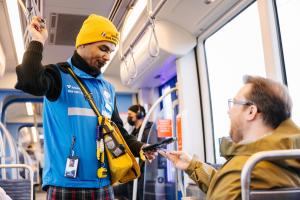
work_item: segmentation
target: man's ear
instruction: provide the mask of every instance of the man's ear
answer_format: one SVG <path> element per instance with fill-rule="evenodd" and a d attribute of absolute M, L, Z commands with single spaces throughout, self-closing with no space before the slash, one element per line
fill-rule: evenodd
<path fill-rule="evenodd" d="M 248 120 L 252 120 L 255 119 L 256 116 L 258 112 L 257 107 L 255 105 L 251 105 L 250 107 L 249 105 L 247 117 Z"/>

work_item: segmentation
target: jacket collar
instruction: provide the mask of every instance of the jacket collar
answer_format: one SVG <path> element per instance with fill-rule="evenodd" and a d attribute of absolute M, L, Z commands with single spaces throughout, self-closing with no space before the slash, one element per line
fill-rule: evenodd
<path fill-rule="evenodd" d="M 92 78 L 101 79 L 103 78 L 101 72 L 102 71 L 97 68 L 92 66 L 89 66 L 86 62 L 77 52 L 78 51 L 74 51 L 74 53 L 72 57 L 67 60 L 69 61 L 67 61 L 71 66 L 76 75 L 77 75 L 82 78 Z"/>
<path fill-rule="evenodd" d="M 262 138 L 250 143 L 246 144 L 235 143 L 229 138 L 222 138 L 220 146 L 220 152 L 222 157 L 228 158 L 232 156 L 239 155 L 248 155 L 248 156 L 261 151 L 276 150 L 292 149 L 296 149 L 300 148 L 300 128 L 290 119 L 288 119 L 283 122 L 270 134 Z"/>

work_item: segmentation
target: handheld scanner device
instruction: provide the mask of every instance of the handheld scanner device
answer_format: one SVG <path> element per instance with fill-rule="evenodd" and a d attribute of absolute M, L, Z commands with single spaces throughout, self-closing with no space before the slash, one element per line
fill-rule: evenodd
<path fill-rule="evenodd" d="M 157 143 L 147 146 L 143 147 L 143 149 L 141 149 L 145 152 L 150 151 L 157 151 L 157 150 L 162 148 L 168 144 L 169 144 L 176 141 L 176 137 L 170 137 L 172 138 L 168 138 L 161 141 Z"/>

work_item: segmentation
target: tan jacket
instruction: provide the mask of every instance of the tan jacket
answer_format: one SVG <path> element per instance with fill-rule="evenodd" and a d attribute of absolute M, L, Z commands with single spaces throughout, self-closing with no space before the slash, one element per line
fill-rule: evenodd
<path fill-rule="evenodd" d="M 220 147 L 221 154 L 228 160 L 219 171 L 216 170 L 212 167 L 206 164 L 193 159 L 186 172 L 199 186 L 201 190 L 205 192 L 208 200 L 226 200 L 241 199 L 241 186 L 240 179 L 242 168 L 249 157 L 256 152 L 272 150 L 297 149 L 300 149 L 300 129 L 289 119 L 280 124 L 271 134 L 251 143 L 245 144 L 238 144 L 228 140 L 223 140 Z M 300 187 L 300 160 L 286 160 L 273 162 L 263 161 L 257 164 L 251 175 L 251 189 L 265 189 L 287 187 Z"/>

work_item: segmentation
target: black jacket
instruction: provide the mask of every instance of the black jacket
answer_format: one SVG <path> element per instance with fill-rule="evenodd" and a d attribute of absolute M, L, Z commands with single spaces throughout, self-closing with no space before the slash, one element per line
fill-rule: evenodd
<path fill-rule="evenodd" d="M 153 122 L 147 122 L 147 123 L 143 132 L 143 133 L 142 137 L 141 142 L 146 143 L 147 143 L 148 137 L 149 137 L 149 133 L 153 124 Z M 137 137 L 140 130 L 140 126 L 138 129 L 134 128 L 131 133 L 131 135 L 132 135 L 136 137 Z"/>

